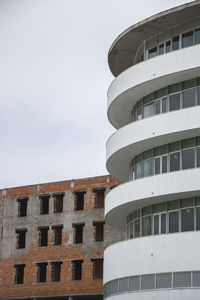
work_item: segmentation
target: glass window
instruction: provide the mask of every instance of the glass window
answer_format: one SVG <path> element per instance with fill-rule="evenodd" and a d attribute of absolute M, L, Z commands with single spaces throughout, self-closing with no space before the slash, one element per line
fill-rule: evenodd
<path fill-rule="evenodd" d="M 182 149 L 191 148 L 195 146 L 195 138 L 191 138 L 183 140 L 181 142 L 181 147 Z"/>
<path fill-rule="evenodd" d="M 162 55 L 164 52 L 164 44 L 160 44 L 162 45 L 159 45 L 159 55 Z"/>
<path fill-rule="evenodd" d="M 133 222 L 131 222 L 130 225 L 130 237 L 132 240 L 133 236 Z"/>
<path fill-rule="evenodd" d="M 142 160 L 146 160 L 152 157 L 153 155 L 153 151 L 152 150 L 148 150 L 142 153 Z"/>
<path fill-rule="evenodd" d="M 135 175 L 136 179 L 139 178 L 143 177 L 142 176 L 142 164 L 137 164 L 135 167 Z"/>
<path fill-rule="evenodd" d="M 168 112 L 167 111 L 167 98 L 163 98 L 162 101 L 162 113 Z"/>
<path fill-rule="evenodd" d="M 127 239 L 131 238 L 130 237 L 130 225 L 128 223 L 127 228 Z"/>
<path fill-rule="evenodd" d="M 175 83 L 177 84 L 173 84 L 168 87 L 169 93 L 169 94 L 173 94 L 178 92 L 181 91 L 181 87 L 182 89 L 181 84 L 182 83 Z"/>
<path fill-rule="evenodd" d="M 182 169 L 185 169 L 194 168 L 195 164 L 195 149 L 193 148 L 191 149 L 182 150 Z"/>
<path fill-rule="evenodd" d="M 156 56 L 157 56 L 157 47 L 155 47 L 149 50 L 148 58 L 152 58 Z"/>
<path fill-rule="evenodd" d="M 179 140 L 178 142 L 170 143 L 169 146 L 169 152 L 174 152 L 181 149 L 181 144 Z"/>
<path fill-rule="evenodd" d="M 151 104 L 144 106 L 144 118 L 146 118 L 152 116 L 154 113 L 154 107 L 152 102 Z"/>
<path fill-rule="evenodd" d="M 192 79 L 184 81 L 182 83 L 182 89 L 184 90 L 192 88 L 196 86 L 196 79 Z"/>
<path fill-rule="evenodd" d="M 144 161 L 143 165 L 144 163 L 144 177 L 147 176 L 152 175 L 152 159 Z"/>
<path fill-rule="evenodd" d="M 137 120 L 141 120 L 142 118 L 142 108 L 141 108 L 137 110 Z"/>
<path fill-rule="evenodd" d="M 199 44 L 200 42 L 200 28 L 199 28 L 195 30 L 195 44 Z"/>
<path fill-rule="evenodd" d="M 136 219 L 140 217 L 140 209 L 139 209 L 133 212 L 133 218 Z"/>
<path fill-rule="evenodd" d="M 192 31 L 182 34 L 182 48 L 183 48 L 193 45 L 193 31 Z"/>
<path fill-rule="evenodd" d="M 183 93 L 183 108 L 192 107 L 190 106 L 195 106 L 195 89 L 193 88 L 194 89 L 184 90 Z"/>
<path fill-rule="evenodd" d="M 172 49 L 173 51 L 179 49 L 179 36 L 177 36 L 173 38 L 172 45 Z"/>
<path fill-rule="evenodd" d="M 171 201 L 167 202 L 167 209 L 170 210 L 174 210 L 180 208 L 180 201 L 178 200 L 173 200 L 175 201 Z"/>
<path fill-rule="evenodd" d="M 170 111 L 171 111 L 175 110 L 180 109 L 180 93 L 176 93 L 178 94 L 174 94 L 170 96 Z"/>
<path fill-rule="evenodd" d="M 160 174 L 160 157 L 156 157 L 158 158 L 155 158 L 155 174 Z"/>
<path fill-rule="evenodd" d="M 159 156 L 163 154 L 168 153 L 168 145 L 164 145 L 162 146 L 161 146 L 154 148 L 154 154 L 155 156 Z"/>
<path fill-rule="evenodd" d="M 178 232 L 179 230 L 179 212 L 177 211 L 173 211 L 175 212 L 170 212 L 169 215 L 169 232 L 171 233 Z"/>
<path fill-rule="evenodd" d="M 180 152 L 175 152 L 177 153 L 170 154 L 170 172 L 171 172 L 175 171 L 180 170 Z"/>
<path fill-rule="evenodd" d="M 193 231 L 194 229 L 194 209 L 192 208 L 188 208 L 186 209 L 182 209 L 181 212 L 181 231 Z"/>
<path fill-rule="evenodd" d="M 159 215 L 154 215 L 154 235 L 159 234 Z"/>
<path fill-rule="evenodd" d="M 200 87 L 198 88 L 197 89 L 197 104 L 200 105 Z"/>
<path fill-rule="evenodd" d="M 200 207 L 197 207 L 196 210 L 196 230 L 200 230 Z"/>
<path fill-rule="evenodd" d="M 151 216 L 146 216 L 148 217 L 143 217 L 142 220 L 142 236 L 152 235 L 151 234 Z"/>
<path fill-rule="evenodd" d="M 166 53 L 170 52 L 171 50 L 171 41 L 167 41 L 166 44 Z"/>
<path fill-rule="evenodd" d="M 155 98 L 153 99 L 158 99 L 167 95 L 168 93 L 168 88 L 164 87 L 166 88 L 162 88 L 154 92 L 154 96 Z"/>
<path fill-rule="evenodd" d="M 140 219 L 136 219 L 134 222 L 134 236 L 135 238 L 140 237 Z"/>
<path fill-rule="evenodd" d="M 187 198 L 185 199 L 181 199 L 181 203 L 179 204 L 181 204 L 181 208 L 185 208 L 194 206 L 194 198 Z"/>
<path fill-rule="evenodd" d="M 197 167 L 200 167 L 200 149 L 198 146 L 197 149 Z"/>
<path fill-rule="evenodd" d="M 143 208 L 142 209 L 142 216 L 146 216 L 152 214 L 152 206 L 151 205 Z"/>
<path fill-rule="evenodd" d="M 143 98 L 143 102 L 144 106 L 150 103 L 154 100 L 154 93 L 152 93 L 148 95 Z"/>
<path fill-rule="evenodd" d="M 167 171 L 167 156 L 163 156 L 162 159 L 162 173 L 166 173 Z"/>
<path fill-rule="evenodd" d="M 155 102 L 155 112 L 156 114 L 160 114 L 160 100 L 159 100 Z"/>
<path fill-rule="evenodd" d="M 167 209 L 167 203 L 165 202 L 164 202 L 157 204 L 153 205 L 153 212 L 156 213 L 164 211 L 168 210 Z"/>
<path fill-rule="evenodd" d="M 165 234 L 166 232 L 166 214 L 161 214 L 161 234 Z"/>

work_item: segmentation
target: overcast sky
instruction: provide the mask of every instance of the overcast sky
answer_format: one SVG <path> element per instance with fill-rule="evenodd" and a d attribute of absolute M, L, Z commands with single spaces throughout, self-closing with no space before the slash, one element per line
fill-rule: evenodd
<path fill-rule="evenodd" d="M 106 115 L 106 90 L 113 79 L 107 64 L 107 52 L 114 39 L 124 30 L 135 23 L 151 15 L 161 11 L 191 1 L 173 0 L 47 0 L 0 0 L 0 142 L 0 188 L 85 177 L 96 176 L 107 174 L 105 166 L 105 142 L 114 130 L 108 122 Z"/>

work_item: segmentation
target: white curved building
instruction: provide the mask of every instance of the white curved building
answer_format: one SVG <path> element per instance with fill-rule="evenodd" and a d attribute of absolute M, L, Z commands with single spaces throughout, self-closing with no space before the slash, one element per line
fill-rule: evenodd
<path fill-rule="evenodd" d="M 110 122 L 117 130 L 109 139 L 107 143 L 107 170 L 124 183 L 111 191 L 106 198 L 105 216 L 107 221 L 111 226 L 126 231 L 127 240 L 115 244 L 107 248 L 104 255 L 104 277 L 105 299 L 142 300 L 173 300 L 200 299 L 200 0 L 198 0 L 163 12 L 134 25 L 121 34 L 112 45 L 108 55 L 110 70 L 116 78 L 109 87 L 108 94 L 108 117 Z"/>

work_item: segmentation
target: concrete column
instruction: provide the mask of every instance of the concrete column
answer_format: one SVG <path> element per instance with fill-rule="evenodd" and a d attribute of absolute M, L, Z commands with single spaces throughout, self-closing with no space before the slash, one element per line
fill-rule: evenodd
<path fill-rule="evenodd" d="M 69 295 L 68 300 L 73 300 L 73 298 L 74 297 L 70 296 Z"/>

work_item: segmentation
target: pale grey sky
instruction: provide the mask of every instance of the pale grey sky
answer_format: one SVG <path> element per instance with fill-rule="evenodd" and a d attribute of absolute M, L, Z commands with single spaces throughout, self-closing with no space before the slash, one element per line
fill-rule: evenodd
<path fill-rule="evenodd" d="M 191 1 L 172 0 L 47 0 L 0 0 L 0 135 L 1 139 L 0 156 L 0 188 L 76 178 L 95 176 L 106 174 L 105 161 L 105 142 L 114 130 L 108 122 L 106 115 L 106 95 L 107 89 L 113 78 L 108 68 L 107 61 L 107 52 L 114 39 L 124 30 L 135 23 L 151 15 L 161 11 Z"/>

